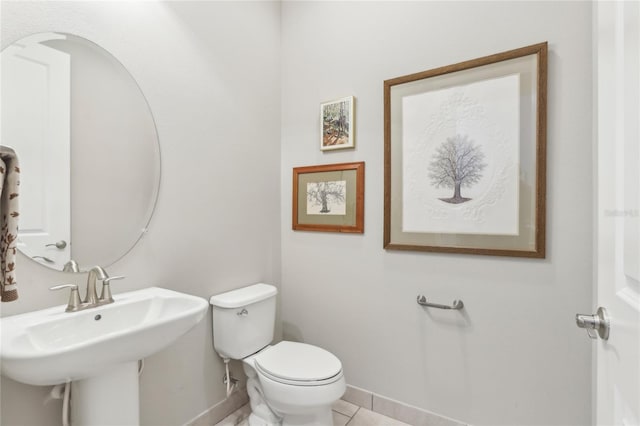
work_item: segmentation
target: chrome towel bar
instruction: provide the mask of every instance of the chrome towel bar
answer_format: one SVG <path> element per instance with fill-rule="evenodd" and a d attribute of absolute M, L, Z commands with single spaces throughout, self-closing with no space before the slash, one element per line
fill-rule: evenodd
<path fill-rule="evenodd" d="M 424 295 L 417 295 L 417 302 L 419 305 L 436 308 L 442 309 L 453 310 L 460 310 L 465 306 L 461 300 L 454 300 L 452 306 L 428 302 Z"/>

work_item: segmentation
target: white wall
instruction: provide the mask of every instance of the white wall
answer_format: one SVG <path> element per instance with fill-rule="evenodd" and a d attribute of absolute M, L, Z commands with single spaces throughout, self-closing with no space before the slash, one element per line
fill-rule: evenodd
<path fill-rule="evenodd" d="M 93 40 L 118 58 L 136 79 L 149 102 L 157 124 L 162 154 L 162 180 L 159 201 L 147 235 L 126 258 L 107 269 L 110 274 L 128 276 L 112 290 L 116 293 L 154 284 L 203 297 L 257 281 L 279 282 L 279 171 L 280 167 L 279 118 L 280 3 L 269 2 L 1 2 L 2 48 L 31 33 L 46 31 L 68 32 Z M 224 398 L 223 365 L 212 349 L 210 316 L 168 349 L 148 359 L 141 380 L 141 421 L 147 425 L 181 425 Z M 2 316 L 65 303 L 67 295 L 47 291 L 48 286 L 71 281 L 84 286 L 86 276 L 49 271 L 21 255 L 18 260 L 20 300 L 2 304 Z M 23 385 L 2 377 L 1 388 L 2 409 L 0 419 L 1 425 L 59 425 L 60 402 L 42 406 L 48 388 Z"/>
<path fill-rule="evenodd" d="M 574 313 L 591 310 L 592 267 L 591 64 L 591 3 L 581 2 L 285 2 L 282 7 L 282 314 L 285 337 L 321 345 L 340 356 L 348 383 L 409 404 L 476 425 L 585 425 L 591 422 L 591 341 L 574 325 Z M 383 251 L 383 80 L 541 42 L 549 41 L 547 260 Z M 365 235 L 300 232 L 291 231 L 291 167 L 366 160 Z M 349 95 L 356 96 L 356 150 L 324 153 L 318 149 L 319 102 Z M 415 303 L 417 293 L 446 304 L 459 297 L 466 304 L 463 312 L 425 310 Z"/>

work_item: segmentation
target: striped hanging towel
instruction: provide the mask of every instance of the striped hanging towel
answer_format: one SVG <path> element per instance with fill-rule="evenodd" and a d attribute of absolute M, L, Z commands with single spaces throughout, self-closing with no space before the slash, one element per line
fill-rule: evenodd
<path fill-rule="evenodd" d="M 18 199 L 19 175 L 20 171 L 17 156 L 12 148 L 0 145 L 0 300 L 4 302 L 15 301 L 18 297 L 15 272 L 15 261 L 17 249 L 16 245 L 18 233 Z"/>

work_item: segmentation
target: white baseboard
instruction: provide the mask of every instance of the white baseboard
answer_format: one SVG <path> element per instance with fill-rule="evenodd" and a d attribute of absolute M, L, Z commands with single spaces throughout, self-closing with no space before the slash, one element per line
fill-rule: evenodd
<path fill-rule="evenodd" d="M 342 398 L 343 400 L 411 425 L 448 426 L 469 426 L 465 423 L 391 399 L 348 384 L 346 391 Z M 245 389 L 241 388 L 226 399 L 216 404 L 185 424 L 185 426 L 210 426 L 218 423 L 248 402 L 248 396 Z"/>
<path fill-rule="evenodd" d="M 211 407 L 185 424 L 185 426 L 211 426 L 217 424 L 230 414 L 232 413 L 244 405 L 249 401 L 246 388 L 240 388 L 229 396 L 229 397 Z"/>
<path fill-rule="evenodd" d="M 411 425 L 448 426 L 467 426 L 466 423 L 462 422 L 431 412 L 397 401 L 351 385 L 347 385 L 347 389 L 342 399 L 348 402 Z"/>

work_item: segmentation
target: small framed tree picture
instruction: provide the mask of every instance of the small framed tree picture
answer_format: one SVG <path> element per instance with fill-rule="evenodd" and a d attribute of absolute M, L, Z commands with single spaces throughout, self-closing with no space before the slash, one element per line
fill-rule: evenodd
<path fill-rule="evenodd" d="M 545 254 L 546 130 L 547 42 L 517 49 L 384 81 L 385 190 L 384 195 L 384 248 L 391 249 L 544 258 Z"/>
<path fill-rule="evenodd" d="M 350 148 L 354 148 L 354 96 L 350 96 L 327 102 L 321 104 L 320 113 L 321 130 L 320 147 L 322 151 Z"/>
<path fill-rule="evenodd" d="M 297 230 L 354 233 L 364 233 L 364 162 L 357 162 L 314 166 L 299 167 L 293 168 L 293 180 L 292 229 Z"/>

